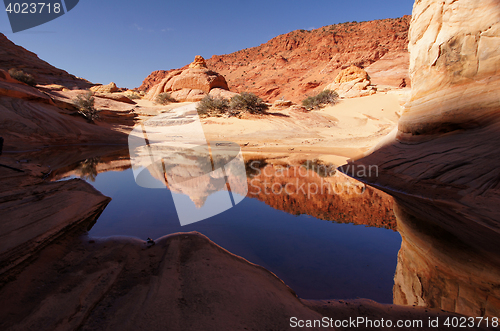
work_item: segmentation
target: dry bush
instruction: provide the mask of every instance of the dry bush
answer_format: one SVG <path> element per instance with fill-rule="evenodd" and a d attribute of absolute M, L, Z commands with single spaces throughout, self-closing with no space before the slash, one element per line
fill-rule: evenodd
<path fill-rule="evenodd" d="M 78 109 L 78 113 L 88 120 L 88 122 L 94 122 L 99 116 L 99 111 L 95 108 L 94 103 L 95 105 L 95 100 L 91 91 L 88 91 L 85 93 L 77 96 L 73 101 L 73 102 Z"/>
<path fill-rule="evenodd" d="M 324 90 L 315 96 L 311 96 L 302 101 L 302 105 L 307 109 L 309 110 L 318 109 L 326 106 L 327 105 L 333 105 L 337 103 L 338 101 L 338 93 L 332 90 Z"/>
<path fill-rule="evenodd" d="M 155 103 L 162 105 L 166 105 L 176 101 L 175 99 L 171 97 L 170 93 L 166 92 L 159 93 L 155 100 Z"/>
<path fill-rule="evenodd" d="M 10 76 L 15 79 L 26 84 L 30 86 L 35 87 L 37 84 L 33 76 L 21 70 L 14 69 L 10 69 L 9 72 Z"/>

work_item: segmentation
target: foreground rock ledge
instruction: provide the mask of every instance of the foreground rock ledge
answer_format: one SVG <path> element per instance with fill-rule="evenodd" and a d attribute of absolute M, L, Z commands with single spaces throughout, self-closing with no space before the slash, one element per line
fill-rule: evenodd
<path fill-rule="evenodd" d="M 50 183 L 36 182 L 32 185 L 9 188 L 8 180 L 0 179 L 0 213 L 2 219 L 0 223 L 0 280 L 5 281 L 5 276 L 21 264 L 30 259 L 42 249 L 67 232 L 83 223 L 94 221 L 100 215 L 111 199 L 104 196 L 82 180 L 74 180 Z M 24 181 L 25 174 L 21 174 L 16 177 L 10 179 L 11 183 Z M 5 170 L 1 169 L 0 175 Z"/>
<path fill-rule="evenodd" d="M 75 330 L 134 330 L 147 326 L 147 330 L 239 330 L 245 328 L 251 330 L 290 330 L 290 318 L 294 316 L 306 320 L 316 320 L 326 316 L 336 319 L 363 316 L 374 318 L 422 318 L 451 315 L 440 311 L 426 310 L 419 308 L 382 305 L 366 300 L 350 302 L 338 301 L 301 301 L 294 292 L 272 273 L 224 250 L 197 232 L 174 234 L 157 240 L 154 246 L 147 248 L 143 242 L 133 239 L 119 238 L 97 241 L 69 237 L 45 249 L 36 261 L 14 280 L 0 289 L 0 302 L 4 303 L 0 313 L 0 328 L 14 330 Z"/>

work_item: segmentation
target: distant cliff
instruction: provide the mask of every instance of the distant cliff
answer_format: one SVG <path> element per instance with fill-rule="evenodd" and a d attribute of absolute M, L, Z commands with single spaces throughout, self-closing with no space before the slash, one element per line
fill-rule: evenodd
<path fill-rule="evenodd" d="M 297 102 L 305 98 L 305 95 L 320 91 L 328 84 L 333 82 L 340 70 L 351 65 L 356 65 L 366 68 L 382 59 L 388 63 L 373 69 L 374 77 L 381 69 L 386 74 L 379 80 L 375 79 L 374 84 L 387 84 L 397 87 L 403 78 L 408 78 L 408 54 L 407 50 L 410 15 L 400 18 L 379 20 L 359 23 L 355 22 L 336 24 L 309 31 L 305 30 L 297 30 L 276 37 L 264 44 L 225 55 L 215 55 L 207 61 L 208 67 L 224 76 L 228 83 L 230 90 L 236 92 L 251 91 L 269 102 L 281 96 Z M 170 71 L 158 70 L 150 74 L 138 89 L 148 90 L 168 75 Z"/>

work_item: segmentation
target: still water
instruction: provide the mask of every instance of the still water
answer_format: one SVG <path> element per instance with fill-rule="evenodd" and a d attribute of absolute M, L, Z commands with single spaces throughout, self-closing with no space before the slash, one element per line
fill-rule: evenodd
<path fill-rule="evenodd" d="M 130 236 L 145 240 L 149 237 L 155 239 L 172 233 L 194 231 L 200 232 L 225 249 L 273 272 L 297 293 L 299 297 L 307 299 L 345 299 L 368 298 L 383 303 L 392 303 L 394 280 L 398 252 L 401 246 L 401 235 L 392 229 L 364 226 L 362 220 L 366 213 L 359 215 L 357 225 L 320 219 L 305 214 L 295 215 L 274 208 L 254 197 L 247 197 L 236 206 L 220 214 L 193 224 L 181 226 L 174 206 L 173 195 L 178 194 L 167 189 L 147 189 L 136 184 L 132 170 L 127 170 L 102 172 L 87 182 L 105 195 L 113 198 L 89 233 L 89 237 Z M 204 204 L 208 204 L 218 192 L 207 198 Z"/>

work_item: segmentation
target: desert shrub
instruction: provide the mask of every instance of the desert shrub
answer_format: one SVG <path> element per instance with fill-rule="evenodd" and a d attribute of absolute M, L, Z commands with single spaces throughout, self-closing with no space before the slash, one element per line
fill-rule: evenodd
<path fill-rule="evenodd" d="M 302 105 L 307 109 L 310 110 L 314 109 L 318 109 L 330 104 L 331 105 L 335 105 L 338 101 L 338 96 L 337 92 L 330 90 L 325 90 L 314 96 L 312 96 L 308 97 L 302 101 Z"/>
<path fill-rule="evenodd" d="M 337 168 L 334 164 L 330 163 L 326 164 L 316 159 L 312 160 L 308 160 L 303 162 L 302 166 L 309 170 L 311 170 L 315 172 L 321 177 L 325 178 L 326 177 L 331 177 L 336 174 L 336 168 Z"/>
<path fill-rule="evenodd" d="M 162 105 L 165 105 L 176 101 L 175 99 L 171 97 L 170 93 L 166 92 L 159 93 L 155 100 L 155 103 Z"/>
<path fill-rule="evenodd" d="M 214 97 L 207 95 L 201 100 L 196 108 L 199 115 L 202 116 L 219 116 L 226 113 L 229 113 L 229 101 L 223 98 L 219 97 Z"/>
<path fill-rule="evenodd" d="M 255 113 L 264 113 L 269 107 L 264 101 L 255 95 L 256 94 L 246 92 L 242 92 L 242 93 L 233 97 L 230 102 L 230 110 L 234 112 L 243 111 L 254 114 Z"/>
<path fill-rule="evenodd" d="M 73 102 L 78 109 L 78 113 L 88 120 L 86 121 L 92 122 L 98 118 L 99 118 L 98 110 L 94 107 L 95 100 L 91 91 L 85 93 L 77 96 L 73 101 Z"/>
<path fill-rule="evenodd" d="M 133 100 L 137 99 L 141 99 L 142 98 L 140 94 L 134 91 L 129 91 L 126 95 L 129 99 Z"/>
<path fill-rule="evenodd" d="M 21 70 L 14 69 L 10 69 L 9 72 L 10 76 L 15 79 L 26 84 L 30 86 L 35 87 L 37 84 L 33 76 Z"/>

